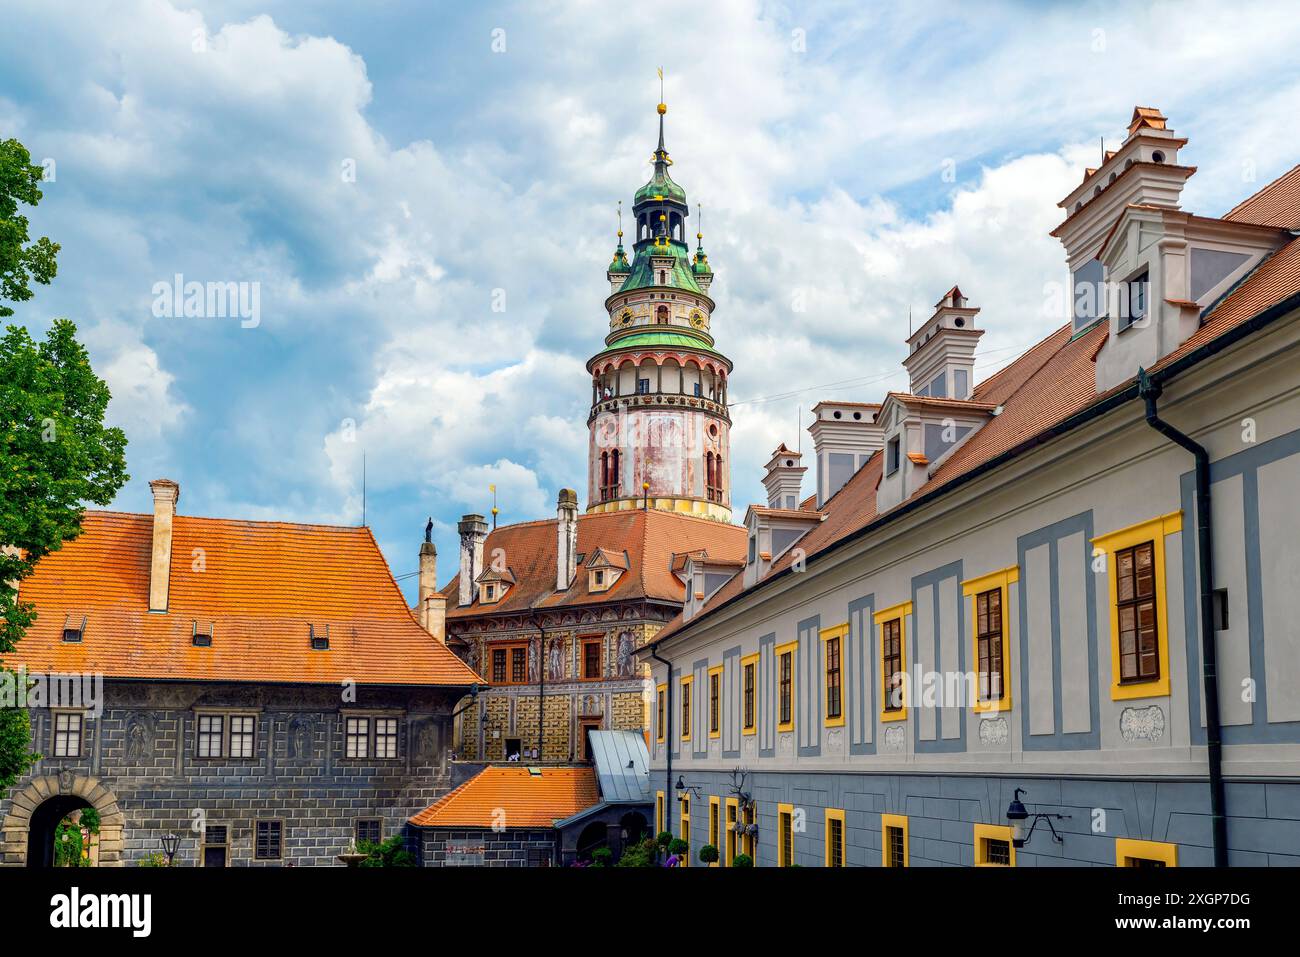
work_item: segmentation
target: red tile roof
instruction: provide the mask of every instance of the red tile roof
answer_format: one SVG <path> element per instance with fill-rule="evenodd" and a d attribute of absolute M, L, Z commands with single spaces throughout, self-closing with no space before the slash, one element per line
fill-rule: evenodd
<path fill-rule="evenodd" d="M 452 652 L 426 632 L 413 617 L 369 529 L 175 516 L 168 612 L 149 612 L 152 515 L 88 510 L 80 535 L 40 561 L 32 575 L 21 583 L 20 598 L 35 604 L 39 617 L 4 663 L 12 668 L 25 664 L 30 671 L 93 672 L 109 677 L 240 681 L 464 686 L 484 681 Z M 85 634 L 80 644 L 61 641 L 66 616 L 78 623 L 86 616 Z M 320 635 L 329 626 L 329 650 L 317 651 L 310 648 L 309 625 Z M 195 622 L 201 632 L 212 627 L 211 647 L 193 646 Z"/>
<path fill-rule="evenodd" d="M 588 767 L 544 767 L 533 769 L 517 764 L 489 766 L 424 810 L 409 819 L 412 824 L 424 827 L 492 828 L 545 828 L 553 826 L 554 821 L 569 817 L 598 803 L 600 799 L 594 768 Z"/>
<path fill-rule="evenodd" d="M 975 388 L 968 406 L 1003 409 L 950 454 L 909 501 L 940 491 L 961 476 L 1003 455 L 1026 447 L 1026 443 L 1125 388 L 1126 382 L 1099 396 L 1095 384 L 1095 358 L 1108 333 L 1103 323 L 1076 337 L 1067 323 Z M 1147 371 L 1158 371 L 1276 304 L 1300 294 L 1300 238 L 1292 239 L 1261 263 L 1247 278 L 1203 317 L 1201 326 L 1186 342 Z M 809 560 L 881 517 L 876 511 L 876 491 L 881 475 L 881 455 L 878 451 L 822 508 L 826 518 L 799 541 L 800 551 Z M 1238 207 L 1233 214 L 1268 209 L 1272 227 L 1293 217 L 1300 221 L 1300 177 L 1294 169 Z M 692 621 L 741 596 L 744 576 L 737 575 L 714 594 Z M 779 557 L 765 581 L 791 565 L 794 549 Z M 658 642 L 684 628 L 680 614 L 655 637 Z M 898 395 L 899 400 L 915 403 L 918 397 Z M 802 507 L 811 507 L 812 497 Z"/>
<path fill-rule="evenodd" d="M 484 547 L 488 559 L 499 551 L 517 582 L 499 602 L 483 607 L 477 600 L 469 606 L 457 607 L 459 575 L 441 590 L 448 598 L 448 621 L 481 615 L 526 611 L 530 608 L 607 603 L 618 600 L 646 598 L 681 604 L 685 599 L 685 587 L 673 571 L 674 557 L 684 552 L 704 551 L 711 560 L 743 560 L 747 544 L 747 531 L 739 526 L 667 511 L 639 509 L 579 515 L 577 552 L 585 559 L 568 591 L 555 592 L 557 537 L 556 518 L 503 526 L 490 532 Z M 612 559 L 626 555 L 627 569 L 608 590 L 589 592 L 585 565 L 599 549 Z"/>
<path fill-rule="evenodd" d="M 1289 171 L 1247 199 L 1224 215 L 1223 219 L 1238 222 L 1254 223 L 1288 229 L 1300 228 L 1300 164 Z"/>

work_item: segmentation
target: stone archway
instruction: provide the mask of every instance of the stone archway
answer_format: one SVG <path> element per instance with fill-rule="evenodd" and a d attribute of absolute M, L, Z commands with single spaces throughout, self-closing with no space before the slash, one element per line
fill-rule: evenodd
<path fill-rule="evenodd" d="M 124 816 L 114 794 L 96 778 L 65 771 L 58 774 L 40 776 L 32 779 L 25 788 L 13 792 L 8 812 L 0 824 L 0 866 L 24 866 L 28 864 L 29 844 L 34 814 L 39 822 L 42 816 L 36 813 L 47 803 L 54 802 L 59 807 L 66 805 L 72 810 L 83 802 L 98 810 L 101 820 L 99 839 L 99 866 L 122 866 Z"/>

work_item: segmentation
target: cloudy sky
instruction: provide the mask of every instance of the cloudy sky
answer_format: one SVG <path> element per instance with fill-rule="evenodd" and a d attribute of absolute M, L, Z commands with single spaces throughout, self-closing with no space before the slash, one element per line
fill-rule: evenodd
<path fill-rule="evenodd" d="M 869 401 L 906 383 L 900 363 L 910 308 L 919 320 L 954 282 L 982 309 L 984 375 L 1061 323 L 1049 291 L 1065 277 L 1060 246 L 1046 234 L 1062 217 L 1056 205 L 1102 149 L 1118 145 L 1134 104 L 1159 106 L 1190 143 L 1181 157 L 1200 168 L 1184 193 L 1185 208 L 1215 216 L 1299 161 L 1300 23 L 1285 3 L 906 4 L 709 2 L 429 3 L 376 0 L 59 3 L 6 0 L 0 43 L 0 138 L 18 137 L 50 174 L 33 228 L 62 244 L 58 277 L 15 317 L 40 334 L 54 315 L 74 318 L 114 396 L 109 415 L 127 430 L 130 480 L 115 507 L 148 510 L 147 480 L 164 475 L 181 482 L 184 513 L 359 524 L 365 453 L 368 517 L 397 575 L 412 571 L 426 515 L 434 515 L 444 581 L 454 566 L 456 518 L 489 508 L 488 484 L 498 485 L 502 522 L 549 516 L 559 487 L 583 488 L 589 384 L 582 364 L 601 344 L 616 207 L 646 180 L 655 136 L 656 66 L 666 69 L 667 137 L 677 180 L 704 209 L 705 245 L 716 272 L 714 335 L 733 360 L 733 497 L 739 508 L 761 496 L 761 464 L 819 397 Z M 156 288 L 183 281 L 257 284 L 258 320 L 157 316 Z"/>

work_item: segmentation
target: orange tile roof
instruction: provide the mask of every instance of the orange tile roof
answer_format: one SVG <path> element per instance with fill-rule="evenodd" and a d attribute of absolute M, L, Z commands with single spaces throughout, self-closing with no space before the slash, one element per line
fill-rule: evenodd
<path fill-rule="evenodd" d="M 1290 229 L 1300 228 L 1300 165 L 1297 165 L 1231 210 L 1222 217 L 1226 220 L 1258 224 Z"/>
<path fill-rule="evenodd" d="M 909 502 L 941 490 L 961 476 L 1005 454 L 1012 453 L 1077 414 L 1125 389 L 1131 380 L 1101 395 L 1095 391 L 1095 358 L 1108 333 L 1104 322 L 1076 337 L 1068 322 L 975 388 L 968 406 L 1002 406 L 1002 410 L 949 455 Z M 1159 371 L 1274 305 L 1300 294 L 1300 238 L 1294 238 L 1262 262 L 1248 277 L 1203 317 L 1201 327 L 1178 348 L 1147 370 Z M 807 561 L 882 517 L 876 510 L 876 490 L 881 474 L 881 456 L 878 452 L 821 508 L 827 517 L 798 542 Z M 1300 178 L 1293 170 L 1236 209 L 1250 209 L 1255 198 L 1268 197 L 1278 206 L 1272 217 L 1280 221 L 1293 214 L 1300 219 Z M 744 576 L 737 575 L 713 595 L 693 621 L 741 596 Z M 776 560 L 765 582 L 791 565 L 793 549 Z M 655 637 L 658 643 L 684 627 L 680 614 Z M 914 403 L 918 398 L 899 394 L 898 399 Z M 811 507 L 811 497 L 802 507 Z"/>
<path fill-rule="evenodd" d="M 241 681 L 462 686 L 485 682 L 415 621 L 369 529 L 175 516 L 168 612 L 149 612 L 152 515 L 87 510 L 81 534 L 41 560 L 21 586 L 20 599 L 34 603 L 40 616 L 5 662 L 11 668 L 25 664 L 30 671 L 93 672 L 107 677 Z M 86 616 L 85 636 L 80 644 L 61 641 L 66 615 L 77 621 Z M 329 625 L 329 650 L 311 650 L 308 626 L 321 632 Z M 193 646 L 194 622 L 201 631 L 212 625 L 211 647 Z"/>
<path fill-rule="evenodd" d="M 685 599 L 685 587 L 673 571 L 674 556 L 686 552 L 706 552 L 710 560 L 743 560 L 747 544 L 747 531 L 739 526 L 667 511 L 639 509 L 579 515 L 577 552 L 585 559 L 568 591 L 555 592 L 557 536 L 556 518 L 503 526 L 490 532 L 485 544 L 485 555 L 494 555 L 499 548 L 517 581 L 500 601 L 485 607 L 477 601 L 465 607 L 455 606 L 459 588 L 458 574 L 441 592 L 449 598 L 447 616 L 449 621 L 485 614 L 497 615 L 540 607 L 598 604 L 619 600 L 646 598 L 681 604 Z M 610 558 L 626 556 L 628 570 L 606 591 L 591 593 L 584 569 L 599 548 Z"/>
<path fill-rule="evenodd" d="M 489 828 L 503 825 L 507 828 L 543 828 L 597 804 L 600 799 L 594 768 L 588 767 L 542 767 L 534 774 L 526 765 L 491 765 L 445 795 L 432 805 L 409 819 L 412 824 L 425 827 Z"/>

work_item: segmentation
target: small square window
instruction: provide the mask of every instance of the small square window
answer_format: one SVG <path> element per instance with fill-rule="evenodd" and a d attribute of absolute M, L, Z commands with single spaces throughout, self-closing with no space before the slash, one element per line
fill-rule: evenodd
<path fill-rule="evenodd" d="M 255 860 L 276 860 L 282 857 L 283 824 L 280 820 L 256 821 L 255 844 Z"/>
<path fill-rule="evenodd" d="M 381 759 L 392 759 L 398 756 L 397 744 L 398 740 L 397 718 L 376 718 L 375 723 L 375 757 Z"/>
<path fill-rule="evenodd" d="M 363 759 L 369 757 L 369 718 L 363 717 L 348 717 L 345 722 L 345 757 L 352 759 Z"/>
<path fill-rule="evenodd" d="M 379 844 L 382 840 L 382 819 L 357 819 L 355 830 L 355 843 L 358 847 L 364 843 Z"/>
<path fill-rule="evenodd" d="M 81 756 L 81 745 L 83 722 L 83 715 L 77 713 L 62 712 L 54 714 L 54 756 L 76 758 Z"/>

